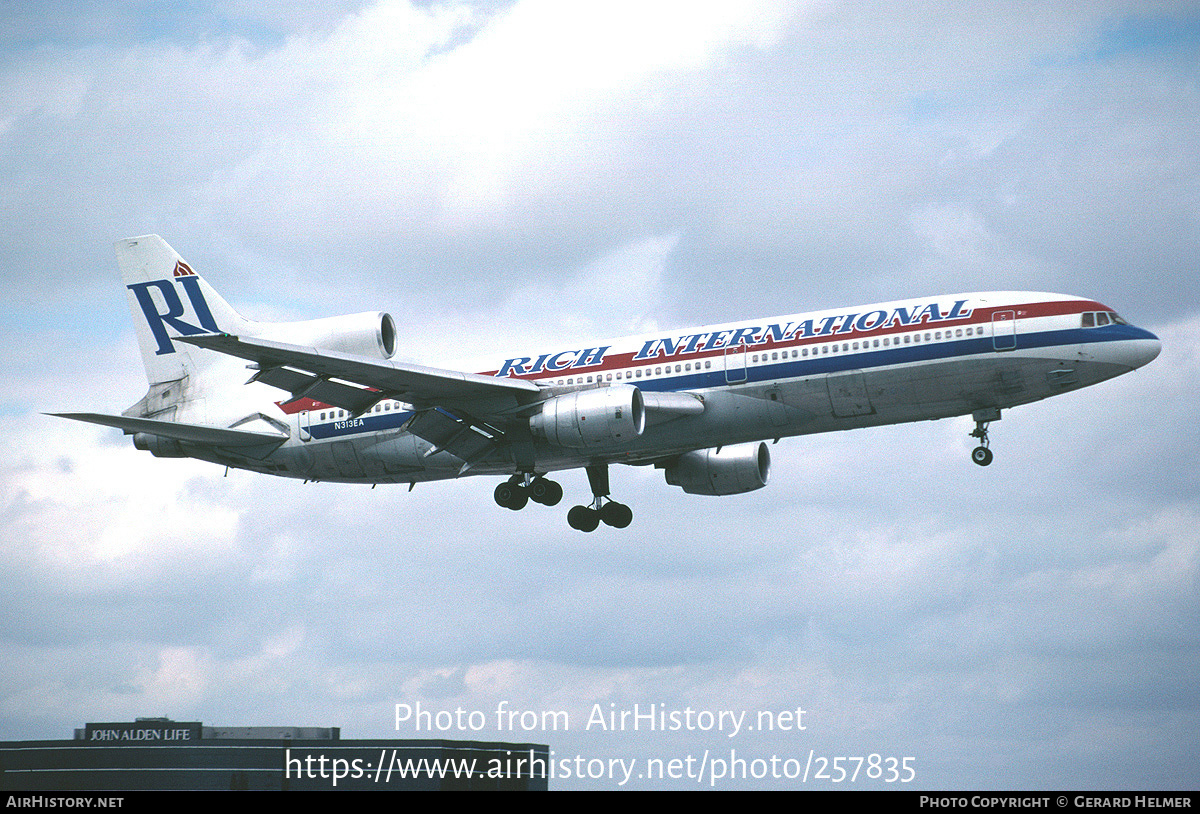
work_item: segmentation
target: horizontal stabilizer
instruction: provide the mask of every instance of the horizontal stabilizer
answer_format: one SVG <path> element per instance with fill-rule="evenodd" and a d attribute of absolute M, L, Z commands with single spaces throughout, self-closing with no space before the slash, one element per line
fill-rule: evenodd
<path fill-rule="evenodd" d="M 49 415 L 112 427 L 123 430 L 127 433 L 145 433 L 190 443 L 232 448 L 261 446 L 267 444 L 281 445 L 289 437 L 282 434 L 233 429 L 213 426 L 191 424 L 95 413 L 49 413 Z"/>

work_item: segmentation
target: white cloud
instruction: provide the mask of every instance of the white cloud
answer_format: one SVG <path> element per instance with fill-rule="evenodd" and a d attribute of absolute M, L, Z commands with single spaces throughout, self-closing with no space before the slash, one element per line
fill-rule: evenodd
<path fill-rule="evenodd" d="M 1195 82 L 1186 65 L 1156 63 L 1154 51 L 1098 58 L 1099 31 L 1135 11 L 1123 4 L 1068 8 L 800 5 L 381 2 L 348 12 L 224 9 L 238 23 L 214 33 L 168 18 L 149 40 L 120 20 L 9 55 L 0 67 L 0 199 L 10 234 L 0 250 L 16 306 L 7 313 L 5 432 L 10 448 L 0 473 L 2 579 L 10 611 L 0 625 L 0 728 L 13 737 L 55 737 L 86 721 L 160 713 L 228 725 L 341 725 L 345 737 L 391 736 L 395 701 L 491 710 L 498 701 L 586 716 L 595 703 L 813 710 L 808 732 L 738 739 L 747 755 L 858 748 L 918 755 L 921 785 L 1171 785 L 1154 766 L 1195 767 L 1196 577 L 1193 396 L 1200 332 L 1194 312 Z M 109 247 L 116 236 L 159 231 L 236 301 L 294 318 L 384 307 L 400 318 L 406 345 L 431 362 L 470 348 L 511 348 L 927 292 L 1019 286 L 1095 296 L 1163 336 L 1163 356 L 1135 375 L 1009 413 L 991 430 L 998 461 L 985 471 L 969 463 L 969 419 L 787 440 L 774 447 L 773 483 L 754 495 L 708 500 L 681 494 L 650 469 L 615 469 L 614 492 L 636 510 L 631 530 L 575 535 L 555 508 L 508 512 L 492 505 L 487 478 L 379 490 L 279 480 L 137 453 L 119 433 L 31 415 L 41 409 L 123 409 L 144 388 Z M 647 756 L 727 743 L 686 734 L 633 738 L 575 732 L 534 737 L 564 753 Z M 564 473 L 565 506 L 587 493 L 582 473 Z"/>

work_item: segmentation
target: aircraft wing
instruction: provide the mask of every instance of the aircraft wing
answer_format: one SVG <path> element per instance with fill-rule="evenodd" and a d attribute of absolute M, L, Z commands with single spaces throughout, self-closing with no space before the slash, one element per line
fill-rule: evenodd
<path fill-rule="evenodd" d="M 218 333 L 179 337 L 175 340 L 251 361 L 256 371 L 250 379 L 290 392 L 293 400 L 308 398 L 359 414 L 385 398 L 393 398 L 412 406 L 417 413 L 405 428 L 432 445 L 427 455 L 445 450 L 464 461 L 463 472 L 492 454 L 510 430 L 509 421 L 523 417 L 545 397 L 543 389 L 533 382 L 413 365 L 288 344 L 265 339 Z M 648 393 L 643 398 L 654 423 L 703 412 L 704 402 L 692 393 Z"/>
<path fill-rule="evenodd" d="M 309 398 L 359 413 L 383 398 L 393 398 L 411 405 L 419 410 L 437 407 L 462 410 L 480 415 L 503 414 L 540 399 L 541 388 L 532 382 L 381 360 L 260 339 L 220 333 L 181 337 L 177 340 L 251 361 L 258 367 L 252 379 L 289 391 L 294 399 Z"/>

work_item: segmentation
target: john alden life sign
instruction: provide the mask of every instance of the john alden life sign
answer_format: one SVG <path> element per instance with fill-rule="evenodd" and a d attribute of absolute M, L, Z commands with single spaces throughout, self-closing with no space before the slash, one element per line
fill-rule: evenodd
<path fill-rule="evenodd" d="M 155 721 L 148 721 L 105 723 L 88 723 L 85 730 L 85 740 L 89 742 L 102 742 L 113 745 L 130 744 L 144 745 L 165 744 L 178 745 L 201 740 L 201 722 Z"/>

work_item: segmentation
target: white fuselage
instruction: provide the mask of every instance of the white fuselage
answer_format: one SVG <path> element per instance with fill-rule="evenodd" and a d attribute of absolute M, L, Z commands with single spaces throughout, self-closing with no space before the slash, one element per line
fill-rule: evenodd
<path fill-rule="evenodd" d="M 512 460 L 494 456 L 471 469 L 471 474 L 509 474 L 520 468 L 541 473 L 599 463 L 649 463 L 688 451 L 772 438 L 996 411 L 1094 384 L 1140 367 L 1158 355 L 1159 343 L 1152 333 L 1129 325 L 1096 301 L 1060 295 L 1023 292 L 992 292 L 903 301 L 622 338 L 582 348 L 551 348 L 498 360 L 484 374 L 535 381 L 550 396 L 592 388 L 631 386 L 646 394 L 691 392 L 704 406 L 695 414 L 656 413 L 649 401 L 646 426 L 640 436 L 585 450 L 564 448 L 534 437 L 522 438 L 532 459 L 519 467 Z M 454 477 L 461 473 L 463 461 L 404 430 L 413 410 L 401 402 L 384 400 L 360 415 L 303 399 L 261 406 L 291 426 L 292 438 L 264 460 L 215 454 L 213 460 L 275 474 L 323 481 L 408 483 Z"/>

